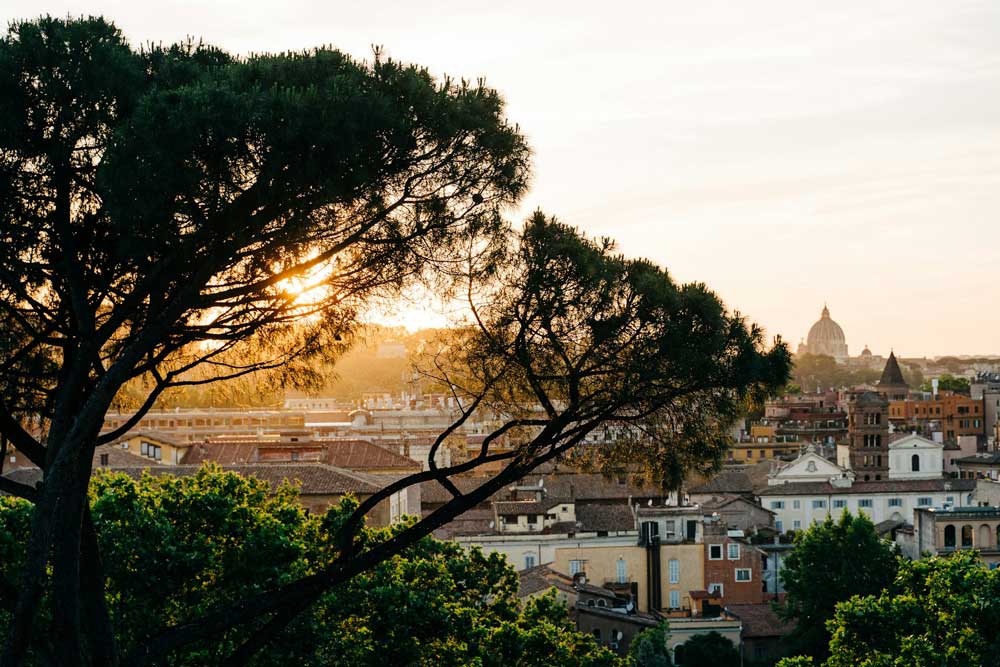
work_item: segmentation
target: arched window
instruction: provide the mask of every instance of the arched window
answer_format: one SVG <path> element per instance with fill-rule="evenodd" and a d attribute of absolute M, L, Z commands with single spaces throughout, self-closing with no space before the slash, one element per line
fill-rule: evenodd
<path fill-rule="evenodd" d="M 918 454 L 913 454 L 911 458 L 911 471 L 918 472 L 920 471 L 920 458 Z"/>
<path fill-rule="evenodd" d="M 996 544 L 998 549 L 1000 549 L 1000 524 L 998 524 L 996 528 Z"/>
<path fill-rule="evenodd" d="M 980 548 L 984 548 L 991 543 L 990 527 L 986 524 L 982 524 L 978 529 L 977 544 Z"/>
<path fill-rule="evenodd" d="M 678 644 L 674 646 L 673 653 L 673 660 L 675 665 L 679 666 L 683 664 L 684 656 L 684 648 L 683 644 Z"/>
<path fill-rule="evenodd" d="M 945 548 L 954 548 L 956 545 L 956 529 L 954 525 L 946 525 L 944 529 L 944 544 Z"/>
<path fill-rule="evenodd" d="M 973 529 L 971 525 L 966 525 L 962 527 L 961 538 L 961 547 L 973 547 Z"/>
<path fill-rule="evenodd" d="M 602 608 L 606 607 L 606 601 L 603 599 L 599 599 L 597 602 L 597 606 Z"/>

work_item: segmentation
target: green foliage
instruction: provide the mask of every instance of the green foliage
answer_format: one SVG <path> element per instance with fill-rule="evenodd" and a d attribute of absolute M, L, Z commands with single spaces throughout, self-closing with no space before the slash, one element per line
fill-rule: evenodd
<path fill-rule="evenodd" d="M 662 621 L 658 626 L 644 630 L 639 635 L 635 637 L 630 645 L 627 659 L 629 667 L 669 667 L 673 664 L 667 645 L 669 634 L 669 625 L 667 621 Z"/>
<path fill-rule="evenodd" d="M 795 356 L 792 377 L 795 384 L 802 390 L 809 392 L 815 391 L 818 386 L 821 390 L 877 383 L 882 373 L 883 368 L 854 367 L 838 364 L 831 356 L 803 354 Z M 910 387 L 918 387 L 923 381 L 922 371 L 916 366 L 900 362 L 900 367 L 905 380 Z M 789 388 L 788 393 L 796 393 Z"/>
<path fill-rule="evenodd" d="M 728 311 L 718 296 L 701 283 L 676 284 L 666 270 L 645 259 L 628 259 L 617 253 L 610 239 L 588 239 L 566 225 L 537 211 L 527 223 L 517 251 L 521 259 L 503 279 L 503 290 L 482 309 L 492 323 L 486 351 L 503 345 L 521 365 L 523 393 L 542 405 L 570 404 L 582 414 L 606 415 L 608 421 L 632 422 L 636 427 L 621 429 L 613 444 L 576 451 L 576 464 L 614 474 L 626 464 L 642 481 L 675 490 L 692 471 L 705 474 L 718 470 L 731 444 L 730 427 L 749 407 L 787 382 L 790 363 L 787 347 L 778 339 L 768 350 L 759 327 Z"/>
<path fill-rule="evenodd" d="M 938 389 L 941 391 L 951 391 L 960 394 L 969 395 L 971 390 L 971 385 L 969 380 L 964 377 L 957 377 L 950 374 L 944 374 L 938 377 Z M 933 388 L 930 380 L 923 382 L 920 386 L 920 390 L 926 392 L 931 392 Z"/>
<path fill-rule="evenodd" d="M 713 631 L 708 633 L 694 635 L 683 644 L 683 667 L 739 667 L 741 663 L 740 654 L 734 643 L 717 632 Z"/>
<path fill-rule="evenodd" d="M 852 598 L 838 605 L 835 616 L 829 623 L 832 636 L 826 667 L 995 667 L 1000 664 L 1000 570 L 989 570 L 980 563 L 976 551 L 960 551 L 947 558 L 936 557 L 901 563 L 895 590 L 865 597 Z"/>
<path fill-rule="evenodd" d="M 783 658 L 776 663 L 774 667 L 813 667 L 815 664 L 812 657 L 808 656 L 796 656 L 794 657 L 789 657 Z"/>
<path fill-rule="evenodd" d="M 796 621 L 796 628 L 792 637 L 801 652 L 818 657 L 825 656 L 829 639 L 826 623 L 833 615 L 837 604 L 854 596 L 876 594 L 892 585 L 898 566 L 895 548 L 877 536 L 870 520 L 864 515 L 853 516 L 845 510 L 838 520 L 828 517 L 823 523 L 816 523 L 796 535 L 794 549 L 785 560 L 781 574 L 786 591 L 785 603 L 776 609 L 782 617 Z"/>
<path fill-rule="evenodd" d="M 297 503 L 297 490 L 287 485 L 272 493 L 266 483 L 207 466 L 191 477 L 143 475 L 138 481 L 121 474 L 96 474 L 91 487 L 91 503 L 108 573 L 107 597 L 118 641 L 130 648 L 168 624 L 182 622 L 227 599 L 246 596 L 313 571 L 331 561 L 337 554 L 327 537 L 357 504 L 349 499 L 323 516 L 308 515 Z M 326 595 L 253 662 L 258 666 L 382 665 L 564 667 L 614 667 L 618 660 L 588 635 L 574 631 L 564 606 L 551 594 L 534 599 L 521 609 L 517 596 L 517 576 L 503 558 L 428 538 Z M 0 610 L 12 604 L 13 585 L 21 565 L 32 509 L 27 502 L 0 496 Z M 220 640 L 191 646 L 173 657 L 171 666 L 217 665 L 246 635 L 233 631 Z M 385 540 L 402 528 L 365 529 L 364 539 L 370 544 Z M 0 629 L 10 619 L 0 611 Z"/>

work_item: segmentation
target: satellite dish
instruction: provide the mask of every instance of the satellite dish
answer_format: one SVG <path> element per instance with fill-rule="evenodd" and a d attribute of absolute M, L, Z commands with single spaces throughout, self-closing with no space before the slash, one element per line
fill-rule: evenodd
<path fill-rule="evenodd" d="M 619 641 L 623 638 L 623 634 L 620 630 L 616 632 L 616 640 Z"/>
<path fill-rule="evenodd" d="M 544 478 L 540 478 L 538 482 L 538 486 L 540 487 L 544 486 Z"/>
<path fill-rule="evenodd" d="M 653 500 L 651 499 L 649 499 L 647 503 L 647 506 L 651 507 L 653 504 Z"/>
<path fill-rule="evenodd" d="M 494 521 L 490 521 L 489 524 L 489 528 L 492 529 L 494 528 Z"/>

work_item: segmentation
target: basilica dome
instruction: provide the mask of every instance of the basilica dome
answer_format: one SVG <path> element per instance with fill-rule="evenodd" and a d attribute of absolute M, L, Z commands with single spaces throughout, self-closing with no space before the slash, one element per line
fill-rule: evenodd
<path fill-rule="evenodd" d="M 838 360 L 843 361 L 847 359 L 848 353 L 845 335 L 842 329 L 830 316 L 828 308 L 824 306 L 819 320 L 810 329 L 806 343 L 806 348 L 809 354 L 831 356 Z"/>

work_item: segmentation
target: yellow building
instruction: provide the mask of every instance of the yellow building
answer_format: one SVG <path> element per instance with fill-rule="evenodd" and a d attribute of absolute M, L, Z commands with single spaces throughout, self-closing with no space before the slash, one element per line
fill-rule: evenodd
<path fill-rule="evenodd" d="M 169 465 L 179 465 L 185 454 L 192 444 L 188 442 L 176 441 L 167 438 L 159 434 L 149 434 L 140 432 L 125 436 L 116 442 L 115 446 L 128 451 L 132 454 L 147 459 L 152 463 L 157 463 Z"/>
<path fill-rule="evenodd" d="M 745 436 L 743 440 L 732 444 L 729 457 L 732 462 L 751 464 L 764 460 L 777 458 L 786 455 L 794 455 L 798 453 L 801 445 L 800 439 L 793 435 L 777 435 L 776 430 L 776 425 L 769 423 L 755 423 L 751 425 L 749 436 Z"/>
<path fill-rule="evenodd" d="M 654 549 L 658 549 L 660 569 L 659 588 L 660 610 L 691 609 L 690 590 L 705 590 L 703 544 L 665 544 L 657 547 L 626 546 L 590 547 L 569 545 L 555 548 L 555 557 L 551 566 L 554 570 L 572 575 L 582 572 L 586 574 L 588 583 L 620 590 L 634 586 L 638 612 L 649 612 L 648 572 Z"/>

